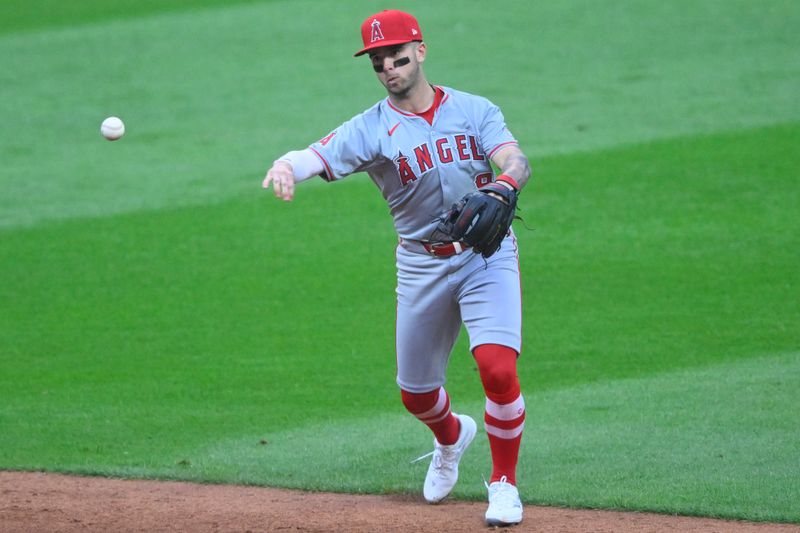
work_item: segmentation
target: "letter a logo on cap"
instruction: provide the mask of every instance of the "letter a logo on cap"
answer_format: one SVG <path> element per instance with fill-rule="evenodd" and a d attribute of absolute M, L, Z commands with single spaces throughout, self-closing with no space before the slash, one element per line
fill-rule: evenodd
<path fill-rule="evenodd" d="M 371 38 L 371 42 L 375 42 L 379 40 L 383 40 L 385 38 L 381 30 L 380 25 L 380 20 L 374 19 L 371 24 L 372 28 Z"/>

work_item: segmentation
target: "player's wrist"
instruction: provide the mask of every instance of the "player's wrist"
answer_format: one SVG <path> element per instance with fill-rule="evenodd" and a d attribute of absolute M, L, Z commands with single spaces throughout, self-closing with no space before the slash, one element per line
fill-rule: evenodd
<path fill-rule="evenodd" d="M 276 167 L 282 167 L 286 169 L 291 172 L 293 172 L 293 166 L 291 162 L 291 161 L 284 159 L 278 159 L 273 162 L 273 166 Z"/>
<path fill-rule="evenodd" d="M 506 174 L 501 174 L 496 178 L 496 182 L 501 184 L 505 186 L 514 191 L 519 191 L 520 188 L 518 182 L 512 177 Z"/>
<path fill-rule="evenodd" d="M 291 172 L 296 182 L 300 182 L 322 173 L 324 169 L 321 160 L 309 149 L 297 151 L 291 151 L 278 158 L 274 163 L 275 166 L 279 164 Z"/>

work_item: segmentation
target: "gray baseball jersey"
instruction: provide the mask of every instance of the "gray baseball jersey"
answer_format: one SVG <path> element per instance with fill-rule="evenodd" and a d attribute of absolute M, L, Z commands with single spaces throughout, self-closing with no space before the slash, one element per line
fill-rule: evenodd
<path fill-rule="evenodd" d="M 521 299 L 517 247 L 513 235 L 505 239 L 500 250 L 485 262 L 481 256 L 470 251 L 449 257 L 433 257 L 411 242 L 435 240 L 436 218 L 466 194 L 494 179 L 490 159 L 501 147 L 517 143 L 506 126 L 500 109 L 484 98 L 442 87 L 444 93 L 430 125 L 425 118 L 397 109 L 387 98 L 350 120 L 310 147 L 323 163 L 326 180 L 337 180 L 356 172 L 366 171 L 380 189 L 390 208 L 396 230 L 403 244 L 396 252 L 398 274 L 396 339 L 397 359 L 397 382 L 402 389 L 417 393 L 427 392 L 444 385 L 447 364 L 462 323 L 467 327 L 471 348 L 486 343 L 506 345 L 519 352 L 521 347 Z"/>
<path fill-rule="evenodd" d="M 322 161 L 326 180 L 337 180 L 356 172 L 366 172 L 380 189 L 389 206 L 397 233 L 403 239 L 430 240 L 436 224 L 435 217 L 447 210 L 463 196 L 494 179 L 489 158 L 501 147 L 517 143 L 506 125 L 500 109 L 485 98 L 443 87 L 444 95 L 431 124 L 421 117 L 397 108 L 386 98 L 350 120 L 310 147 Z"/>

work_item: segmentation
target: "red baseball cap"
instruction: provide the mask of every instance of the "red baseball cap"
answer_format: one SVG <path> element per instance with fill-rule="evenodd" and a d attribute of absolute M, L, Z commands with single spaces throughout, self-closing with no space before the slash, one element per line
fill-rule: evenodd
<path fill-rule="evenodd" d="M 410 14 L 397 10 L 384 10 L 365 19 L 361 26 L 361 31 L 364 47 L 353 56 L 359 56 L 375 48 L 394 45 L 423 40 L 419 25 L 415 17 Z"/>

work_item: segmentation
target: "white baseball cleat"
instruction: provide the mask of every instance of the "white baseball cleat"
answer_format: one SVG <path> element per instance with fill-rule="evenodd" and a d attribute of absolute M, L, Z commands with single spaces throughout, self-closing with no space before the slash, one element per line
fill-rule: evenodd
<path fill-rule="evenodd" d="M 506 526 L 521 523 L 523 516 L 523 509 L 517 488 L 513 485 L 507 482 L 507 478 L 504 476 L 498 481 L 487 485 L 488 491 L 489 506 L 485 515 L 486 525 L 493 526 Z"/>
<path fill-rule="evenodd" d="M 477 428 L 475 421 L 467 415 L 454 415 L 459 419 L 460 427 L 458 440 L 453 445 L 441 445 L 434 437 L 434 448 L 433 457 L 426 476 L 423 492 L 426 501 L 430 503 L 437 503 L 449 495 L 457 481 L 459 461 L 476 434 Z"/>

